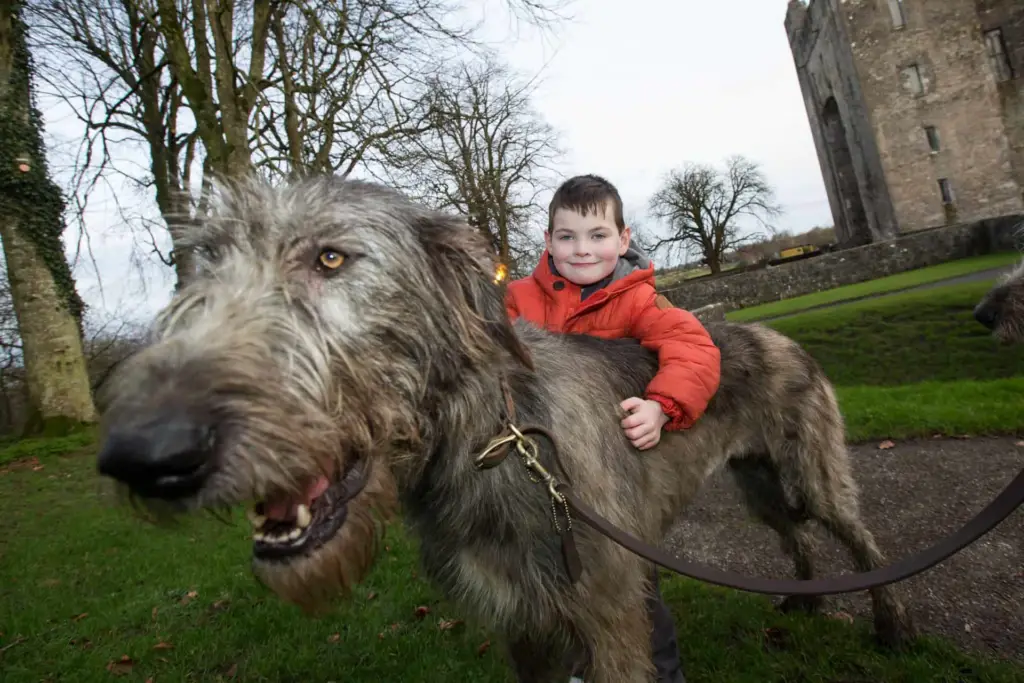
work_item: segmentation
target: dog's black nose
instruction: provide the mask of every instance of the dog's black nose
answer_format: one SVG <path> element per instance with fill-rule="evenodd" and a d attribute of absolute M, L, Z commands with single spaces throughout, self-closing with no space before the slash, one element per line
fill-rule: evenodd
<path fill-rule="evenodd" d="M 116 425 L 109 430 L 98 457 L 98 469 L 100 473 L 125 483 L 136 493 L 143 496 L 170 499 L 191 495 L 200 489 L 211 468 L 214 451 L 214 432 L 207 423 L 182 414 L 159 415 L 141 424 L 122 427 Z"/>
<path fill-rule="evenodd" d="M 989 329 L 993 329 L 998 321 L 999 315 L 998 307 L 987 303 L 978 304 L 974 309 L 974 316 L 977 321 Z"/>

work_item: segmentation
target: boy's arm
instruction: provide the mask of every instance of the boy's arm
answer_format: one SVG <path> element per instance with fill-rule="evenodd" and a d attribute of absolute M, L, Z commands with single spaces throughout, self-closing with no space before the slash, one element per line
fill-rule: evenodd
<path fill-rule="evenodd" d="M 520 314 L 515 299 L 514 292 L 514 288 L 509 285 L 510 286 L 506 286 L 506 290 L 504 300 L 507 314 L 510 321 L 514 321 Z"/>
<path fill-rule="evenodd" d="M 646 348 L 656 351 L 658 355 L 659 369 L 647 388 L 645 398 L 658 402 L 669 419 L 664 430 L 688 429 L 702 415 L 718 388 L 720 380 L 720 351 L 714 344 L 708 332 L 694 315 L 684 309 L 669 306 L 661 309 L 656 302 L 658 295 L 652 287 L 640 287 L 636 293 L 631 333 Z"/>

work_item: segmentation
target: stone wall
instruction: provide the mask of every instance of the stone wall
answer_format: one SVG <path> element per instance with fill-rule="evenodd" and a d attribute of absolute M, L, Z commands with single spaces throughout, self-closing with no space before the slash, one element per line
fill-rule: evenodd
<path fill-rule="evenodd" d="M 975 222 L 914 232 L 894 239 L 825 254 L 821 256 L 763 269 L 692 280 L 662 292 L 675 305 L 692 310 L 715 303 L 722 303 L 728 311 L 879 278 L 885 276 L 972 256 L 1021 248 L 1024 243 L 1024 213 Z"/>

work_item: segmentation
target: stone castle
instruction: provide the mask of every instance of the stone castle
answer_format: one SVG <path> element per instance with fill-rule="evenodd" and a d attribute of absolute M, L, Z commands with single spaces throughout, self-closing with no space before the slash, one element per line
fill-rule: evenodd
<path fill-rule="evenodd" d="M 900 233 L 1024 212 L 1024 0 L 809 0 L 790 0 L 785 24 L 840 245 L 849 247 L 891 238 Z"/>

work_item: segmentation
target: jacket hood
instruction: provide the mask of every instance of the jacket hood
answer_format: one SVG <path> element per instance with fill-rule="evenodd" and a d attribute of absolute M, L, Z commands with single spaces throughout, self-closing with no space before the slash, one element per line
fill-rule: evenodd
<path fill-rule="evenodd" d="M 645 270 L 649 268 L 651 264 L 650 258 L 641 250 L 631 245 L 627 250 L 625 254 L 619 258 L 611 277 L 612 282 L 619 280 L 637 270 Z"/>

